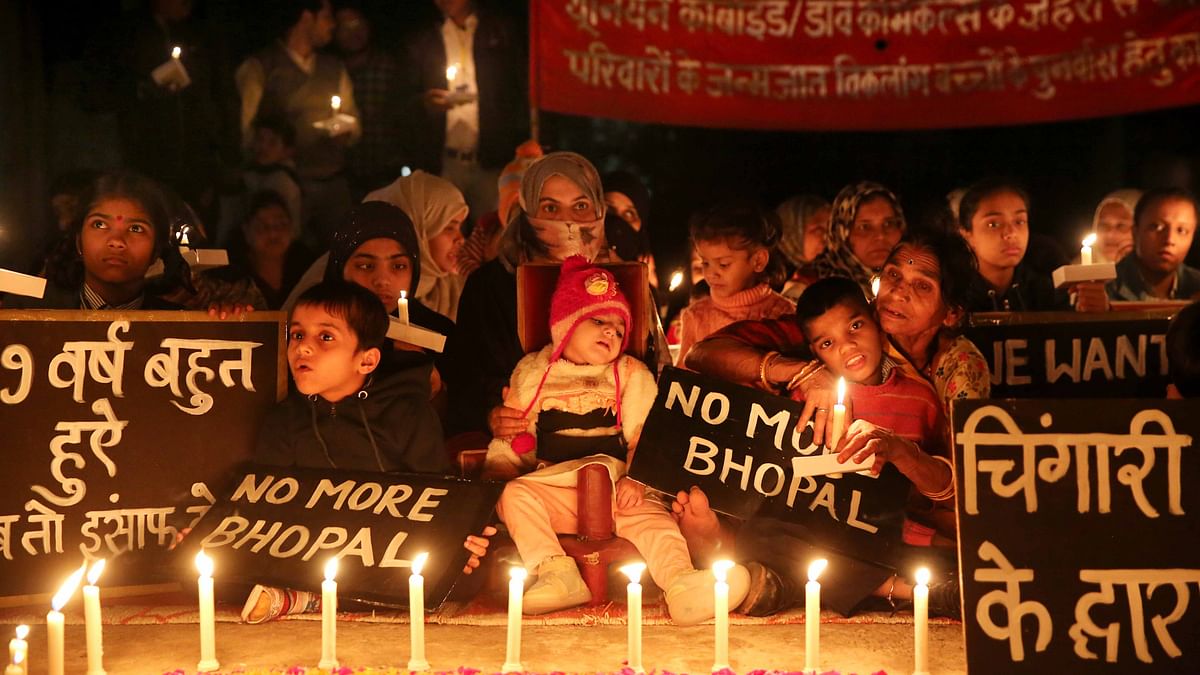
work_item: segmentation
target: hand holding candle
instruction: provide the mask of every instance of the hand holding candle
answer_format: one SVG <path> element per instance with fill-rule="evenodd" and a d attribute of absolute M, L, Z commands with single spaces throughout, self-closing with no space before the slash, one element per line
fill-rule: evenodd
<path fill-rule="evenodd" d="M 215 619 L 213 573 L 214 565 L 212 560 L 202 551 L 196 555 L 195 562 L 199 574 L 198 579 L 198 593 L 200 636 L 200 660 L 197 667 L 200 672 L 216 671 L 221 667 L 215 656 Z"/>
<path fill-rule="evenodd" d="M 524 584 L 527 574 L 526 570 L 522 567 L 513 567 L 510 571 L 506 656 L 501 672 L 505 673 L 516 672 L 524 672 L 524 668 L 520 662 L 521 630 L 523 607 Z"/>
<path fill-rule="evenodd" d="M 914 675 L 928 675 L 928 602 L 930 571 L 926 568 L 919 568 L 916 574 L 916 585 L 913 590 L 914 626 L 915 636 L 914 651 Z"/>
<path fill-rule="evenodd" d="M 805 673 L 818 673 L 819 663 L 819 634 L 821 617 L 820 612 L 820 585 L 817 579 L 827 566 L 827 559 L 818 559 L 809 564 L 808 575 L 809 580 L 805 587 Z"/>
<path fill-rule="evenodd" d="M 714 600 L 715 614 L 714 618 L 715 632 L 714 664 L 711 672 L 716 672 L 730 668 L 728 652 L 729 630 L 729 586 L 726 580 L 728 571 L 735 565 L 732 560 L 719 560 L 713 564 L 712 570 L 716 580 L 714 584 Z"/>
<path fill-rule="evenodd" d="M 16 627 L 15 636 L 9 643 L 10 662 L 5 671 L 5 675 L 26 675 L 26 665 L 28 654 L 28 643 L 26 642 L 29 632 L 29 626 L 25 625 L 20 625 Z"/>
<path fill-rule="evenodd" d="M 85 627 L 87 650 L 87 675 L 105 675 L 103 664 L 103 650 L 100 597 L 97 582 L 105 567 L 105 559 L 93 563 L 87 574 L 87 584 L 83 589 L 85 620 Z"/>
<path fill-rule="evenodd" d="M 73 595 L 83 577 L 86 567 L 85 562 L 63 584 L 52 600 L 52 609 L 47 615 L 48 652 L 47 657 L 49 675 L 64 675 L 64 615 L 60 612 Z"/>
<path fill-rule="evenodd" d="M 339 666 L 336 656 L 336 623 L 337 601 L 337 587 L 335 579 L 338 567 L 338 558 L 331 558 L 324 567 L 324 580 L 321 587 L 322 591 L 321 605 L 322 613 L 322 655 L 318 666 L 323 669 L 333 669 Z"/>
<path fill-rule="evenodd" d="M 424 631 L 424 586 L 421 574 L 424 565 L 428 558 L 428 553 L 419 553 L 412 562 L 412 572 L 409 579 L 410 622 L 411 631 L 410 636 L 410 659 L 407 667 L 410 672 L 421 672 L 429 670 L 431 667 L 425 656 Z"/>
<path fill-rule="evenodd" d="M 632 563 L 619 568 L 630 579 L 627 589 L 627 604 L 628 644 L 627 667 L 634 673 L 645 673 L 642 663 L 642 587 L 640 583 L 640 579 L 646 567 L 645 563 Z"/>

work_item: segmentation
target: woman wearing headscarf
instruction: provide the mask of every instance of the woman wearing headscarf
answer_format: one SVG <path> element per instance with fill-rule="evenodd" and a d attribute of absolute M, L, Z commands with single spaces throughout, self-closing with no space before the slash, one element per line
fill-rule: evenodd
<path fill-rule="evenodd" d="M 572 255 L 582 255 L 591 262 L 614 262 L 605 240 L 604 222 L 606 211 L 600 179 L 595 167 L 585 158 L 572 152 L 553 152 L 531 164 L 522 178 L 518 204 L 504 233 L 497 258 L 483 265 L 468 279 L 460 299 L 457 323 L 446 350 L 454 355 L 446 375 L 451 396 L 451 432 L 493 432 L 498 435 L 512 435 L 525 429 L 522 422 L 503 416 L 502 392 L 514 367 L 525 354 L 518 337 L 516 267 L 531 262 L 559 263 Z M 501 425 L 507 420 L 514 431 Z"/>
<path fill-rule="evenodd" d="M 871 297 L 872 280 L 878 273 L 894 246 L 898 243 L 906 228 L 906 224 L 899 200 L 889 189 L 877 183 L 865 181 L 843 187 L 832 204 L 832 218 L 827 249 L 812 264 L 804 269 L 804 273 L 817 279 L 835 276 L 851 278 Z"/>
<path fill-rule="evenodd" d="M 635 260 L 645 263 L 649 269 L 651 286 L 657 287 L 656 270 L 646 225 L 650 209 L 650 194 L 639 178 L 629 171 L 619 170 L 603 176 L 604 199 L 609 212 L 619 218 L 618 224 L 628 227 L 610 228 L 606 230 L 609 245 L 615 249 L 618 256 L 624 260 Z"/>
<path fill-rule="evenodd" d="M 788 198 L 775 209 L 783 227 L 778 249 L 783 255 L 789 269 L 789 277 L 782 290 L 783 295 L 794 302 L 806 287 L 818 279 L 805 274 L 806 267 L 825 251 L 829 237 L 831 213 L 831 206 L 828 201 L 817 195 L 805 194 Z"/>
<path fill-rule="evenodd" d="M 1093 218 L 1093 233 L 1097 236 L 1096 247 L 1096 261 L 1117 263 L 1133 250 L 1133 218 L 1136 205 L 1142 194 L 1141 190 L 1131 189 L 1121 189 L 1110 193 L 1103 198 L 1097 206 Z"/>
<path fill-rule="evenodd" d="M 461 227 L 468 214 L 468 207 L 460 190 L 447 180 L 419 170 L 407 176 L 402 176 L 389 185 L 368 194 L 364 201 L 384 201 L 399 207 L 408 215 L 416 231 L 420 253 L 420 262 L 423 273 L 414 295 L 433 311 L 454 320 L 465 280 L 459 273 L 457 259 L 463 243 Z"/>

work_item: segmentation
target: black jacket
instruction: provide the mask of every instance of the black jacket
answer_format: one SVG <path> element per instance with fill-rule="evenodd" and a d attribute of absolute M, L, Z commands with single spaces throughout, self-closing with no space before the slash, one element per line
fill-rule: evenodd
<path fill-rule="evenodd" d="M 429 402 L 431 365 L 425 359 L 420 365 L 402 364 L 386 358 L 359 393 L 332 404 L 319 397 L 309 398 L 293 390 L 286 400 L 272 408 L 260 429 L 254 460 L 261 464 L 310 468 L 335 468 L 348 470 L 445 474 L 450 473 L 450 461 L 445 453 L 440 422 Z"/>
<path fill-rule="evenodd" d="M 1065 294 L 1059 293 L 1054 289 L 1050 276 L 1033 270 L 1027 263 L 1023 262 L 1015 268 L 1012 284 L 1003 292 L 994 291 L 983 278 L 977 275 L 971 289 L 967 310 L 971 312 L 1015 311 L 1039 311 L 1070 310 L 1070 303 Z"/>

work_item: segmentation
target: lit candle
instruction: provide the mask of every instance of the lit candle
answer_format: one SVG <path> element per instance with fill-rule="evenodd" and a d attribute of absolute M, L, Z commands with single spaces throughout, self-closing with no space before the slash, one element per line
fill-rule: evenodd
<path fill-rule="evenodd" d="M 26 625 L 20 625 L 16 627 L 15 636 L 9 643 L 10 663 L 6 668 L 5 675 L 26 675 L 25 664 L 27 660 L 28 652 L 28 644 L 26 640 L 29 633 L 29 627 Z"/>
<path fill-rule="evenodd" d="M 619 568 L 630 579 L 627 589 L 627 602 L 628 646 L 627 665 L 628 669 L 635 673 L 645 673 L 642 663 L 642 587 L 640 583 L 640 578 L 646 567 L 645 563 L 632 563 Z"/>
<path fill-rule="evenodd" d="M 837 385 L 837 402 L 833 409 L 833 414 L 831 425 L 832 439 L 826 451 L 830 453 L 834 452 L 838 443 L 844 434 L 846 425 L 846 409 L 844 403 L 846 386 L 844 377 L 839 377 Z"/>
<path fill-rule="evenodd" d="M 400 322 L 406 325 L 410 323 L 409 314 L 409 306 L 406 291 L 401 290 L 397 301 L 398 311 L 398 318 Z"/>
<path fill-rule="evenodd" d="M 213 574 L 214 562 L 202 551 L 196 555 L 195 562 L 199 574 L 198 579 L 198 592 L 200 639 L 200 660 L 197 667 L 200 672 L 207 672 L 219 670 L 220 665 L 215 656 L 215 630 Z"/>
<path fill-rule="evenodd" d="M 1082 242 L 1081 253 L 1081 265 L 1089 265 L 1093 263 L 1092 252 L 1092 247 L 1095 243 L 1097 237 L 1095 233 L 1092 233 L 1085 238 Z"/>
<path fill-rule="evenodd" d="M 871 282 L 872 298 L 878 297 L 880 286 L 881 280 L 879 276 L 874 276 Z"/>
<path fill-rule="evenodd" d="M 521 632 L 521 627 L 524 585 L 527 573 L 523 567 L 513 567 L 510 571 L 506 657 L 501 673 L 524 672 L 524 668 L 520 662 Z"/>
<path fill-rule="evenodd" d="M 105 675 L 103 664 L 103 657 L 101 611 L 99 589 L 96 584 L 105 566 L 105 560 L 101 559 L 92 565 L 87 574 L 87 583 L 82 590 L 84 601 L 85 625 L 87 652 L 87 675 Z"/>
<path fill-rule="evenodd" d="M 424 585 L 421 571 L 428 557 L 428 553 L 420 553 L 412 562 L 412 572 L 409 579 L 409 587 L 411 639 L 411 654 L 408 666 L 409 672 L 421 672 L 430 670 L 430 665 L 425 656 L 424 631 Z"/>
<path fill-rule="evenodd" d="M 669 284 L 669 291 L 672 292 L 679 288 L 682 284 L 683 280 L 683 273 L 681 270 L 677 270 L 671 276 Z"/>
<path fill-rule="evenodd" d="M 735 565 L 731 560 L 719 560 L 714 563 L 712 569 L 715 579 L 714 587 L 715 627 L 715 640 L 713 672 L 731 668 L 728 655 L 729 612 L 729 587 L 726 580 L 728 571 Z"/>
<path fill-rule="evenodd" d="M 180 59 L 182 54 L 182 50 L 180 46 L 177 45 L 172 47 L 171 57 L 176 60 Z"/>
<path fill-rule="evenodd" d="M 73 573 L 61 587 L 52 600 L 52 609 L 47 615 L 48 651 L 47 655 L 49 675 L 64 675 L 64 616 L 60 610 L 69 602 L 80 582 L 86 569 L 86 563 Z"/>
<path fill-rule="evenodd" d="M 323 669 L 336 669 L 339 665 L 336 656 L 336 633 L 337 587 L 335 579 L 338 566 L 337 558 L 332 558 L 326 564 L 324 570 L 324 580 L 321 585 L 322 595 L 322 655 L 318 666 Z"/>
<path fill-rule="evenodd" d="M 915 635 L 914 654 L 915 660 L 914 675 L 928 675 L 928 584 L 930 577 L 930 571 L 926 568 L 919 568 L 916 574 L 916 585 L 913 590 L 914 623 Z"/>
<path fill-rule="evenodd" d="M 809 580 L 805 587 L 805 673 L 818 673 L 819 661 L 820 599 L 820 585 L 817 580 L 828 564 L 826 559 L 818 559 L 809 564 L 808 573 Z"/>
<path fill-rule="evenodd" d="M 446 77 L 449 87 L 453 89 L 459 70 L 459 64 L 455 63 L 449 65 L 446 70 Z"/>
<path fill-rule="evenodd" d="M 185 230 L 181 235 L 179 242 L 180 244 L 179 249 L 180 247 L 181 252 L 186 252 L 190 246 L 188 234 Z"/>
<path fill-rule="evenodd" d="M 339 113 L 342 103 L 342 98 L 338 95 L 333 95 L 330 100 L 331 102 L 331 108 L 333 116 Z"/>

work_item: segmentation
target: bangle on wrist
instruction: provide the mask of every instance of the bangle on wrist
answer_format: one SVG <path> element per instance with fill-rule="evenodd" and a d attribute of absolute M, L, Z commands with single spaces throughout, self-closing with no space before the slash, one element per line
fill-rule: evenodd
<path fill-rule="evenodd" d="M 776 351 L 769 351 L 761 358 L 759 366 L 759 380 L 764 388 L 768 390 L 773 389 L 772 385 L 768 379 L 767 375 L 770 365 L 780 356 L 780 352 Z"/>
<path fill-rule="evenodd" d="M 933 501 L 942 501 L 952 498 L 956 493 L 956 483 L 953 464 L 949 459 L 939 456 L 932 456 L 931 458 L 946 465 L 950 472 L 950 479 L 947 486 L 940 491 L 934 492 L 929 492 L 922 490 L 918 490 L 922 495 Z"/>

